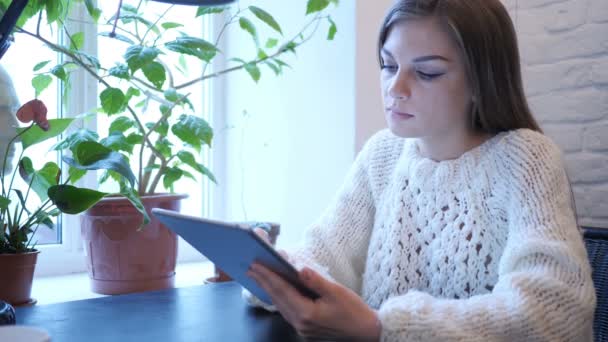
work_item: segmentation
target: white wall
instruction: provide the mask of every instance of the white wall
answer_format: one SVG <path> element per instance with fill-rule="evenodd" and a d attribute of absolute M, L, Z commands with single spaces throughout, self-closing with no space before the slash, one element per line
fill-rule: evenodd
<path fill-rule="evenodd" d="M 504 0 L 516 25 L 521 50 L 525 88 L 533 111 L 545 132 L 559 144 L 565 155 L 566 166 L 573 184 L 580 224 L 608 227 L 608 0 L 597 0 Z"/>
<path fill-rule="evenodd" d="M 379 29 L 386 11 L 393 1 L 389 0 L 380 0 L 372 1 L 358 0 L 356 14 L 356 78 L 356 125 L 355 132 L 356 148 L 358 152 L 367 139 L 376 132 L 386 126 L 381 95 L 380 84 L 379 66 L 377 56 L 377 40 Z"/>
<path fill-rule="evenodd" d="M 262 80 L 256 85 L 245 72 L 234 73 L 225 79 L 222 94 L 226 123 L 233 128 L 222 129 L 216 125 L 216 148 L 226 155 L 226 164 L 217 166 L 224 171 L 216 188 L 224 208 L 216 207 L 215 216 L 231 220 L 270 220 L 282 223 L 279 246 L 292 245 L 299 239 L 304 228 L 319 216 L 340 185 L 354 157 L 355 67 L 355 2 L 343 1 L 332 13 L 339 31 L 333 42 L 326 41 L 328 24 L 322 23 L 317 36 L 297 50 L 297 55 L 284 58 L 293 67 L 278 78 L 267 68 L 263 68 Z M 287 37 L 291 37 L 304 22 L 306 0 L 287 6 L 280 0 L 255 1 L 255 5 L 265 9 L 275 16 Z M 230 42 L 224 49 L 229 56 L 237 54 L 251 57 L 251 41 L 237 30 L 231 37 Z M 249 2 L 240 0 L 239 5 L 244 8 Z M 263 25 L 259 24 L 257 29 L 262 30 Z"/>

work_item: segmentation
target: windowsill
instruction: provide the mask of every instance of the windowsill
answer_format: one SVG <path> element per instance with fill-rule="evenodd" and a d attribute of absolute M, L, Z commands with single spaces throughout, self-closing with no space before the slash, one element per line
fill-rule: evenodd
<path fill-rule="evenodd" d="M 100 297 L 106 296 L 91 291 L 88 275 L 85 273 L 77 273 L 68 275 L 60 276 L 39 277 L 34 279 L 32 290 L 32 297 L 37 301 L 37 305 L 41 305 Z M 204 284 L 204 279 L 213 276 L 213 264 L 208 261 L 200 262 L 182 263 L 177 265 L 176 270 L 175 287 L 184 287 Z"/>

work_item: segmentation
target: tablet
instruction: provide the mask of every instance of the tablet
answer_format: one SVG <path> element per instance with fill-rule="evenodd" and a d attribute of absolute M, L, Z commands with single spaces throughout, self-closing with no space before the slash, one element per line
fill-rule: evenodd
<path fill-rule="evenodd" d="M 273 303 L 267 293 L 251 278 L 246 274 L 251 264 L 257 261 L 281 276 L 304 295 L 314 300 L 319 296 L 303 285 L 295 268 L 286 260 L 270 245 L 261 238 L 249 227 L 242 224 L 225 222 L 190 216 L 166 209 L 154 208 L 152 212 L 167 228 L 175 232 L 236 281 L 258 298 L 267 303 Z"/>

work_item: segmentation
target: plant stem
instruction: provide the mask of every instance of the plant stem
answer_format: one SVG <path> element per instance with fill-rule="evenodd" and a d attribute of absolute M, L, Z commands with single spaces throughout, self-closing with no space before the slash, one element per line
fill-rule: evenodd
<path fill-rule="evenodd" d="M 146 134 L 145 138 L 148 139 L 150 134 L 151 134 L 159 127 L 161 123 L 167 120 L 175 106 L 181 103 L 190 96 L 190 93 L 184 95 L 175 101 L 172 105 L 162 116 L 149 130 Z M 166 168 L 168 163 L 165 159 L 161 159 L 161 164 L 159 169 L 150 187 L 147 191 L 147 193 L 154 193 L 156 187 L 159 181 L 160 177 Z M 148 172 L 147 170 L 145 180 L 140 183 L 140 190 L 142 193 L 146 193 L 147 182 L 148 182 L 151 172 L 150 168 Z M 155 160 L 149 158 L 149 164 L 145 165 L 149 168 Z M 140 166 L 143 161 L 143 149 L 140 153 Z"/>
<path fill-rule="evenodd" d="M 148 27 L 142 38 L 142 41 L 145 42 L 145 39 L 148 34 L 152 29 L 152 27 L 156 26 L 157 23 L 173 8 L 173 4 L 166 9 L 162 15 L 158 16 L 158 17 L 154 23 Z"/>
<path fill-rule="evenodd" d="M 120 13 L 122 6 L 122 0 L 119 0 L 118 8 L 116 14 L 115 20 L 114 21 L 112 30 L 110 33 L 110 37 L 115 37 L 116 35 L 116 31 L 117 23 L 120 17 Z"/>
<path fill-rule="evenodd" d="M 303 44 L 311 38 L 318 27 L 318 23 L 323 17 L 317 16 L 307 24 L 300 32 L 286 43 L 295 42 L 295 48 Z M 242 69 L 246 66 L 243 63 L 242 65 L 231 67 L 211 74 L 205 75 L 176 86 L 175 89 L 180 89 L 205 80 L 211 78 L 217 77 L 227 73 Z M 250 63 L 256 65 L 270 59 L 277 57 L 290 50 L 285 48 L 286 44 L 280 48 L 274 53 L 268 56 L 261 58 L 256 59 L 246 64 Z M 311 34 L 297 43 L 294 41 L 315 21 L 317 24 Z"/>
<path fill-rule="evenodd" d="M 17 161 L 17 165 L 13 171 L 11 182 L 9 184 L 9 188 L 5 193 L 4 183 L 5 173 L 5 169 L 3 168 L 1 177 L 2 183 L 3 196 L 10 196 L 10 193 L 15 176 L 16 171 L 17 172 L 19 165 L 18 165 L 23 155 L 24 149 L 22 149 L 20 156 Z M 11 139 L 7 145 L 7 151 L 5 154 L 2 166 L 6 167 L 6 163 L 9 149 L 11 144 L 22 135 L 33 127 L 36 123 L 32 123 L 29 127 L 26 128 L 21 132 Z"/>

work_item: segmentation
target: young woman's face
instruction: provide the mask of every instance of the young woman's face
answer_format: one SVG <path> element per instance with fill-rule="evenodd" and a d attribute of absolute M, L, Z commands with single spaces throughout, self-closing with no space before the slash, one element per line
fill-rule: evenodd
<path fill-rule="evenodd" d="M 395 23 L 390 30 L 381 52 L 382 65 L 381 80 L 386 119 L 389 127 L 395 135 L 403 137 L 417 137 L 435 139 L 468 135 L 468 111 L 472 96 L 465 72 L 465 67 L 456 45 L 435 18 L 424 19 L 402 21 Z"/>

